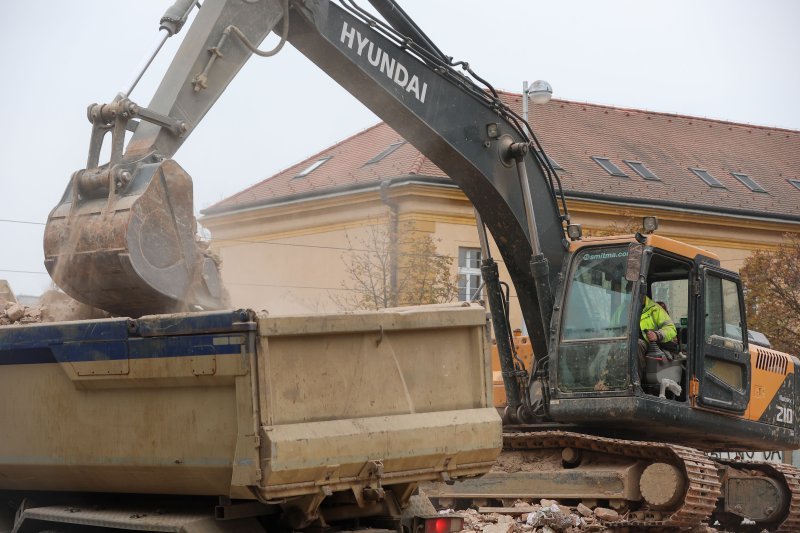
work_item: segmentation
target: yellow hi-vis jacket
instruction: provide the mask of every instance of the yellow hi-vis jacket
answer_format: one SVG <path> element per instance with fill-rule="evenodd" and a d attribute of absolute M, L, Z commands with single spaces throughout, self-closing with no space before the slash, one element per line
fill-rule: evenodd
<path fill-rule="evenodd" d="M 658 338 L 657 343 L 666 343 L 674 340 L 677 335 L 677 331 L 671 319 L 665 310 L 658 304 L 646 296 L 640 319 L 640 329 L 642 337 L 647 341 L 646 331 L 650 330 L 655 332 Z"/>

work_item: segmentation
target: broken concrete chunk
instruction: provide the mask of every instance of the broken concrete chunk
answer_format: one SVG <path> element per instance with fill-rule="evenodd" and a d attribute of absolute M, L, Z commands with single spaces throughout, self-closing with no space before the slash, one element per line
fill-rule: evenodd
<path fill-rule="evenodd" d="M 499 522 L 495 524 L 489 524 L 483 529 L 483 533 L 510 533 L 514 528 L 514 520 L 504 522 Z"/>
<path fill-rule="evenodd" d="M 12 304 L 6 308 L 5 312 L 7 316 L 10 321 L 15 322 L 24 316 L 25 312 L 25 308 L 21 305 L 17 304 Z"/>
<path fill-rule="evenodd" d="M 582 503 L 577 504 L 577 509 L 578 513 L 584 517 L 588 517 L 593 515 L 593 511 Z"/>
<path fill-rule="evenodd" d="M 619 513 L 611 509 L 600 507 L 594 508 L 594 515 L 601 520 L 608 521 L 614 521 L 619 520 Z"/>

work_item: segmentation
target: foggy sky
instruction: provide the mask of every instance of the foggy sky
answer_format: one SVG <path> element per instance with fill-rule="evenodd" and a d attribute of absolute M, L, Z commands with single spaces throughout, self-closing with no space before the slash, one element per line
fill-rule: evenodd
<path fill-rule="evenodd" d="M 444 52 L 466 62 L 497 88 L 520 93 L 523 80 L 545 79 L 552 84 L 556 98 L 683 114 L 800 130 L 800 31 L 800 2 L 789 0 L 607 0 L 565 0 L 545 2 L 528 0 L 399 0 L 402 6 Z M 88 103 L 109 101 L 126 86 L 155 37 L 159 19 L 168 3 L 157 0 L 43 0 L 35 2 L 3 2 L 0 6 L 0 117 L 3 123 L 0 132 L 0 278 L 8 279 L 17 294 L 38 294 L 50 284 L 43 265 L 42 234 L 48 212 L 56 205 L 72 172 L 85 166 L 90 130 L 85 111 Z M 287 46 L 276 58 L 252 58 L 175 157 L 194 179 L 196 210 L 202 209 L 255 183 L 376 122 L 377 118 L 292 48 Z M 146 105 L 182 35 L 174 37 L 130 98 Z"/>

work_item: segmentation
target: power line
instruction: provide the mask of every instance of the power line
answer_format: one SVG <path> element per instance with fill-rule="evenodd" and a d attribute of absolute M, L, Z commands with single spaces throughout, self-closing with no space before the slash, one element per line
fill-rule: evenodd
<path fill-rule="evenodd" d="M 32 225 L 41 225 L 43 226 L 47 224 L 43 222 L 27 221 L 23 220 L 5 219 L 0 219 L 0 222 L 11 223 L 21 224 Z"/>
<path fill-rule="evenodd" d="M 49 277 L 49 273 L 45 272 L 38 271 L 18 270 L 4 269 L 0 269 L 0 272 L 12 273 L 29 274 L 44 275 L 48 275 Z"/>
<path fill-rule="evenodd" d="M 356 288 L 338 287 L 307 286 L 278 285 L 280 284 L 252 283 L 248 283 L 226 282 L 225 286 L 261 287 L 272 288 L 295 289 L 331 290 L 340 291 L 358 291 L 361 290 Z"/>
<path fill-rule="evenodd" d="M 213 239 L 212 237 L 211 242 L 218 245 L 221 243 L 239 243 L 251 245 L 266 245 L 329 250 L 340 251 L 352 253 L 369 253 L 378 254 L 383 253 L 379 250 L 364 248 L 343 247 L 337 246 L 319 245 L 292 243 L 265 241 L 256 241 L 240 239 Z M 459 258 L 457 256 L 445 254 L 427 254 L 399 253 L 398 257 L 443 257 L 455 260 Z M 502 259 L 498 258 L 494 261 L 499 264 L 504 262 Z M 479 248 L 477 246 L 467 248 Z"/>
<path fill-rule="evenodd" d="M 212 237 L 211 242 L 218 244 L 223 243 L 237 243 L 253 245 L 259 244 L 264 245 L 282 246 L 302 248 L 331 250 L 348 252 L 353 253 L 362 253 L 366 252 L 373 253 L 380 253 L 375 250 L 347 247 L 290 243 L 266 241 L 257 241 L 241 239 L 215 239 Z M 10 219 L 0 219 L 0 222 L 30 225 L 38 225 L 43 226 L 47 223 L 40 222 Z M 450 259 L 456 259 L 458 257 L 444 254 L 417 254 L 401 253 L 400 256 L 446 257 Z M 420 230 L 411 230 L 408 232 L 427 233 Z M 503 261 L 496 261 L 499 263 Z"/>

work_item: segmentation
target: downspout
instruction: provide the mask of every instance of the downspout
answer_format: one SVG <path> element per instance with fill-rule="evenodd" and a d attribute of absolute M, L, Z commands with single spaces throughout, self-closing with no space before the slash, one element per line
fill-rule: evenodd
<path fill-rule="evenodd" d="M 380 182 L 380 196 L 382 201 L 389 209 L 389 260 L 390 268 L 389 291 L 389 297 L 388 301 L 389 307 L 397 307 L 398 274 L 398 237 L 399 227 L 398 206 L 396 201 L 389 196 L 389 188 L 392 181 L 387 179 Z"/>

